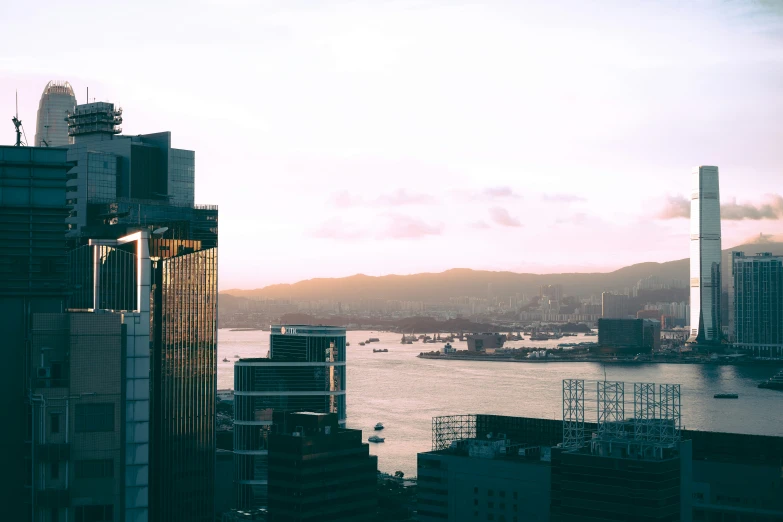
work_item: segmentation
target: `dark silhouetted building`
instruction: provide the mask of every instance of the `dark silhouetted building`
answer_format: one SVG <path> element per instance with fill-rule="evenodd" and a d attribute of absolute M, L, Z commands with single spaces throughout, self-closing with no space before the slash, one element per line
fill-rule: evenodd
<path fill-rule="evenodd" d="M 269 438 L 269 522 L 301 522 L 314 521 L 367 522 L 375 520 L 377 505 L 376 489 L 377 457 L 369 455 L 369 445 L 363 442 L 361 430 L 342 429 L 337 414 L 304 412 L 296 413 L 274 412 L 274 429 Z"/>
<path fill-rule="evenodd" d="M 307 411 L 336 414 L 339 424 L 344 426 L 346 417 L 345 384 L 346 345 L 344 328 L 324 326 L 272 325 L 270 340 L 270 358 L 250 358 L 238 360 L 234 366 L 234 478 L 236 507 L 241 510 L 267 506 L 268 439 L 273 419 L 273 412 Z"/>
<path fill-rule="evenodd" d="M 733 297 L 733 337 L 735 346 L 749 351 L 758 356 L 779 358 L 783 356 L 783 256 L 773 256 L 769 253 L 761 253 L 755 256 L 747 256 L 742 252 L 734 251 L 732 255 Z"/>
<path fill-rule="evenodd" d="M 660 322 L 647 319 L 606 319 L 600 318 L 598 322 L 598 345 L 597 350 L 601 353 L 627 354 L 634 355 L 638 353 L 649 353 L 660 349 Z"/>
<path fill-rule="evenodd" d="M 27 399 L 29 392 L 31 327 L 33 313 L 58 313 L 64 311 L 67 292 L 67 258 L 64 221 L 68 211 L 65 202 L 66 174 L 72 165 L 66 162 L 66 149 L 0 146 L 0 284 L 0 321 L 2 361 L 0 368 L 0 393 L 5 426 L 0 432 L 0 453 L 3 459 L 4 486 L 0 488 L 0 502 L 7 520 L 27 520 L 31 517 L 30 500 L 31 475 L 30 458 L 31 453 Z"/>

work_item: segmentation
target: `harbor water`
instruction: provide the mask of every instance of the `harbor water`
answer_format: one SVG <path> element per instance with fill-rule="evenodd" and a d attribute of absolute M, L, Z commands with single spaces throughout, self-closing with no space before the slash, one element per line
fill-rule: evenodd
<path fill-rule="evenodd" d="M 547 362 L 543 363 L 465 361 L 440 361 L 415 357 L 422 351 L 442 350 L 443 343 L 400 345 L 401 334 L 375 331 L 348 331 L 347 336 L 347 427 L 362 430 L 364 439 L 374 434 L 373 427 L 378 421 L 384 424 L 385 443 L 370 444 L 372 453 L 379 456 L 379 470 L 387 472 L 402 471 L 408 476 L 416 474 L 416 453 L 431 450 L 431 420 L 434 416 L 471 413 L 481 413 L 558 419 L 562 417 L 561 382 L 567 378 L 603 381 L 604 375 L 611 381 L 669 383 L 682 384 L 682 428 L 690 429 L 783 436 L 783 392 L 756 388 L 757 384 L 778 372 L 775 368 L 762 366 L 638 363 Z M 218 389 L 233 389 L 233 364 L 236 357 L 265 357 L 269 349 L 269 333 L 261 331 L 232 331 L 223 328 L 219 332 L 218 363 Z M 580 336 L 533 343 L 529 340 L 512 342 L 506 345 L 551 348 L 562 342 L 594 341 L 595 337 Z M 715 393 L 738 393 L 739 400 L 721 400 L 712 398 Z M 362 347 L 358 343 L 375 336 L 381 340 Z M 466 349 L 466 342 L 451 342 L 456 349 Z M 388 348 L 387 353 L 373 353 L 373 349 Z M 586 411 L 586 421 L 594 421 L 590 411 Z"/>

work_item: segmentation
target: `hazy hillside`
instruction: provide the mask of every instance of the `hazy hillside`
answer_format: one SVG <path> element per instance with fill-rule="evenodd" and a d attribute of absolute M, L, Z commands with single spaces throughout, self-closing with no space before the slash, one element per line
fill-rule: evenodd
<path fill-rule="evenodd" d="M 361 274 L 343 278 L 326 278 L 306 280 L 293 284 L 272 285 L 261 289 L 223 291 L 221 295 L 307 300 L 325 299 L 343 301 L 362 299 L 379 299 L 442 302 L 450 297 L 469 296 L 485 297 L 491 284 L 494 295 L 507 296 L 518 293 L 530 295 L 537 294 L 539 285 L 550 284 L 561 284 L 568 295 L 584 295 L 597 294 L 604 290 L 621 289 L 635 285 L 638 280 L 653 275 L 664 281 L 679 280 L 684 282 L 688 280 L 689 259 L 681 259 L 663 263 L 640 263 L 606 273 L 525 274 L 521 273 L 484 271 L 465 269 L 453 269 L 440 273 L 426 273 L 402 276 L 392 275 L 375 277 Z M 724 258 L 733 250 L 741 250 L 748 254 L 767 251 L 783 255 L 783 242 L 766 242 L 750 243 L 724 250 Z"/>

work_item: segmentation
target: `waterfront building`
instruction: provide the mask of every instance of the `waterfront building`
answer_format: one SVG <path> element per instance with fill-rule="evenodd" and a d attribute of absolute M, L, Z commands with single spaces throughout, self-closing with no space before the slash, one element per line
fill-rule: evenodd
<path fill-rule="evenodd" d="M 602 297 L 601 316 L 604 318 L 623 319 L 628 317 L 629 313 L 629 299 L 627 295 L 621 294 L 617 295 L 610 292 L 603 292 Z"/>
<path fill-rule="evenodd" d="M 647 319 L 602 319 L 598 319 L 598 350 L 602 353 L 606 353 L 634 355 L 638 353 L 651 353 L 660 349 L 660 338 L 661 326 L 659 321 Z"/>
<path fill-rule="evenodd" d="M 419 453 L 417 457 L 417 495 L 418 517 L 419 521 L 440 521 L 504 520 L 508 522 L 528 520 L 544 521 L 549 519 L 551 482 L 550 447 L 526 443 L 523 434 L 514 430 L 514 419 L 480 415 L 457 415 L 433 418 L 433 451 Z M 511 419 L 510 423 L 504 424 L 501 419 Z"/>
<path fill-rule="evenodd" d="M 56 313 L 64 310 L 67 293 L 67 256 L 64 239 L 65 229 L 64 221 L 68 211 L 65 202 L 66 174 L 69 168 L 64 149 L 0 146 L 0 293 L 0 329 L 3 338 L 0 345 L 3 361 L 0 365 L 0 387 L 5 425 L 0 434 L 0 453 L 3 463 L 4 487 L 0 488 L 0 502 L 5 516 L 10 520 L 26 520 L 30 513 L 30 456 L 32 449 L 27 431 L 28 408 L 30 327 L 33 313 Z"/>
<path fill-rule="evenodd" d="M 336 413 L 297 412 L 293 413 L 276 411 L 274 415 L 274 428 L 269 437 L 269 522 L 339 521 L 344 522 L 368 522 L 376 520 L 377 501 L 376 494 L 377 456 L 369 455 L 369 444 L 362 442 L 362 430 L 342 429 Z"/>
<path fill-rule="evenodd" d="M 691 309 L 689 342 L 703 344 L 719 344 L 721 339 L 721 295 L 722 291 L 721 278 L 721 226 L 718 166 L 701 166 L 693 169 L 692 174 L 690 241 L 690 305 Z"/>
<path fill-rule="evenodd" d="M 76 100 L 73 89 L 68 82 L 50 81 L 45 87 L 40 100 L 37 115 L 34 143 L 36 147 L 64 147 L 74 142 L 69 134 L 66 120 L 68 115 L 73 112 L 76 105 Z"/>
<path fill-rule="evenodd" d="M 651 319 L 660 320 L 662 314 L 661 310 L 657 309 L 646 309 L 637 311 L 636 315 L 637 319 Z"/>
<path fill-rule="evenodd" d="M 234 364 L 234 478 L 236 507 L 241 510 L 267 506 L 269 434 L 273 423 L 273 412 L 305 411 L 336 414 L 339 425 L 344 427 L 346 421 L 345 346 L 345 328 L 324 326 L 284 325 L 272 325 L 270 337 L 270 358 L 242 358 Z"/>
<path fill-rule="evenodd" d="M 769 253 L 761 253 L 755 256 L 747 256 L 742 252 L 734 251 L 732 255 L 733 297 L 733 337 L 735 346 L 749 351 L 757 356 L 783 358 L 783 256 L 773 256 Z"/>

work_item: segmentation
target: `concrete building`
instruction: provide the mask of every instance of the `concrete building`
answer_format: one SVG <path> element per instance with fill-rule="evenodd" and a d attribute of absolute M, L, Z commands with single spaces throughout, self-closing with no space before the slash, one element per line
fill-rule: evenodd
<path fill-rule="evenodd" d="M 344 426 L 346 418 L 345 387 L 346 342 L 344 328 L 323 326 L 285 325 L 272 325 L 270 337 L 270 358 L 248 358 L 238 360 L 234 366 L 234 463 L 235 507 L 242 510 L 267 506 L 269 435 L 273 421 L 272 412 L 305 411 L 336 414 L 339 425 Z"/>
<path fill-rule="evenodd" d="M 624 319 L 628 317 L 630 311 L 629 308 L 629 299 L 627 295 L 621 294 L 617 295 L 610 292 L 602 292 L 602 304 L 601 315 L 603 318 Z"/>
<path fill-rule="evenodd" d="M 0 346 L 3 362 L 0 366 L 0 387 L 5 425 L 0 432 L 0 453 L 3 457 L 3 473 L 10 478 L 0 490 L 0 500 L 5 515 L 10 520 L 24 520 L 30 516 L 29 461 L 32 448 L 27 430 L 30 355 L 29 351 L 32 315 L 36 313 L 58 313 L 64 311 L 67 292 L 67 259 L 64 239 L 65 229 L 64 220 L 68 211 L 65 201 L 66 174 L 70 166 L 66 159 L 66 149 L 0 146 L 0 249 L 3 254 L 0 258 L 0 329 L 3 338 Z"/>
<path fill-rule="evenodd" d="M 67 116 L 75 110 L 76 100 L 73 89 L 68 82 L 50 81 L 45 87 L 40 100 L 37 115 L 34 143 L 36 147 L 64 147 L 74 142 L 68 132 Z"/>
<path fill-rule="evenodd" d="M 340 427 L 338 416 L 333 413 L 298 412 L 292 413 L 276 411 L 274 415 L 274 428 L 269 438 L 269 522 L 300 522 L 313 521 L 370 522 L 376 520 L 377 501 L 376 494 L 377 457 L 369 455 L 369 445 L 363 442 L 361 430 L 345 429 Z"/>
<path fill-rule="evenodd" d="M 733 330 L 734 346 L 750 351 L 757 356 L 783 358 L 783 256 L 773 256 L 769 253 L 761 253 L 755 256 L 747 256 L 742 252 L 734 251 L 732 255 L 733 297 Z"/>
<path fill-rule="evenodd" d="M 608 353 L 634 355 L 638 353 L 649 353 L 660 350 L 661 325 L 659 321 L 647 319 L 602 319 L 598 319 L 598 350 L 602 353 Z"/>
<path fill-rule="evenodd" d="M 722 291 L 721 278 L 721 225 L 718 166 L 700 166 L 692 170 L 691 216 L 690 231 L 691 242 L 690 249 L 690 305 L 691 309 L 689 342 L 703 344 L 719 344 L 721 339 L 721 295 Z"/>
<path fill-rule="evenodd" d="M 417 463 L 418 488 L 417 493 L 418 521 L 451 520 L 456 521 L 492 520 L 509 522 L 526 520 L 539 521 L 549 520 L 550 502 L 550 448 L 524 442 L 511 426 L 503 426 L 496 416 L 457 416 L 433 418 L 433 451 L 418 454 Z M 492 418 L 493 424 L 486 420 Z"/>

